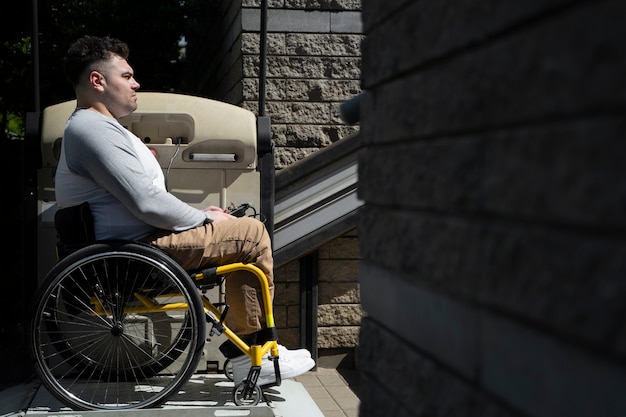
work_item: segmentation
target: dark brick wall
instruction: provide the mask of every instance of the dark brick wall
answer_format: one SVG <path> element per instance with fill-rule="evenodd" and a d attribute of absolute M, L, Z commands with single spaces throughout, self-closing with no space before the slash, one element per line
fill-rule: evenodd
<path fill-rule="evenodd" d="M 605 416 L 626 414 L 626 327 L 626 166 L 621 159 L 625 155 L 626 91 L 622 86 L 626 67 L 626 3 L 618 1 L 454 1 L 364 1 L 363 87 L 368 91 L 361 108 L 361 132 L 369 148 L 360 155 L 359 194 L 366 203 L 360 220 L 362 305 L 367 315 L 362 324 L 359 356 L 363 375 L 361 415 L 452 416 Z"/>

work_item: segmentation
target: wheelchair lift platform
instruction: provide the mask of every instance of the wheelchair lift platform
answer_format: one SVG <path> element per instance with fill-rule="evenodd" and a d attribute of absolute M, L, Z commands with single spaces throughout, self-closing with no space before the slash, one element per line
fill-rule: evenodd
<path fill-rule="evenodd" d="M 173 395 L 166 403 L 159 407 L 142 409 L 108 410 L 94 410 L 86 411 L 72 410 L 57 400 L 37 381 L 15 386 L 0 392 L 0 417 L 118 417 L 229 417 L 325 417 L 301 383 L 291 380 L 284 380 L 280 386 L 265 389 L 267 402 L 261 401 L 257 406 L 236 406 L 232 401 L 232 389 L 234 384 L 222 374 L 200 373 L 194 375 L 183 387 L 178 394 Z"/>
<path fill-rule="evenodd" d="M 156 93 L 141 93 L 140 109 L 123 122 L 153 150 L 164 171 L 170 172 L 169 183 L 171 192 L 198 208 L 214 205 L 226 207 L 233 203 L 248 203 L 259 210 L 263 207 L 257 139 L 268 135 L 251 112 L 229 105 L 195 97 Z M 276 179 L 275 209 L 268 211 L 273 232 L 275 266 L 279 266 L 306 253 L 355 226 L 356 213 L 362 204 L 357 195 L 357 154 L 362 142 L 357 135 L 320 151 L 316 156 L 285 170 Z M 236 406 L 232 401 L 233 384 L 223 374 L 210 372 L 208 364 L 215 362 L 220 370 L 223 359 L 217 350 L 218 343 L 207 343 L 203 354 L 207 369 L 200 367 L 180 391 L 159 408 L 104 411 L 80 411 L 71 409 L 54 398 L 38 380 L 0 392 L 0 416 L 95 416 L 104 415 L 137 416 L 147 413 L 161 417 L 229 416 L 324 417 L 300 382 L 284 380 L 281 385 L 264 390 L 268 401 L 254 406 Z M 55 233 L 53 219 L 56 209 L 53 180 L 59 153 L 63 126 L 75 103 L 68 102 L 46 108 L 42 117 L 42 150 L 44 163 L 38 177 L 38 270 L 42 275 L 56 263 L 54 252 Z M 241 120 L 237 123 L 220 123 L 221 120 Z"/>

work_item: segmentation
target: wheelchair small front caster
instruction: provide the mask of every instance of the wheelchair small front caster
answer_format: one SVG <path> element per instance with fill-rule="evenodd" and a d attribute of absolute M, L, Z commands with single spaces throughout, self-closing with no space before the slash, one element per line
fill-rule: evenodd
<path fill-rule="evenodd" d="M 226 359 L 223 366 L 224 370 L 224 373 L 228 380 L 233 381 L 234 381 L 233 367 L 231 362 L 230 359 Z"/>
<path fill-rule="evenodd" d="M 247 390 L 246 388 L 247 383 L 244 381 L 237 385 L 233 390 L 233 400 L 236 405 L 241 406 L 253 406 L 257 405 L 260 401 L 263 395 L 262 391 L 260 387 L 256 385 L 250 390 Z"/>

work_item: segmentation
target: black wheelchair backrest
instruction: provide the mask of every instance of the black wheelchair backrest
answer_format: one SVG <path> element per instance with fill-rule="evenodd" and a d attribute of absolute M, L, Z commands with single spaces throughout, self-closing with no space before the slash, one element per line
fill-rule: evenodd
<path fill-rule="evenodd" d="M 79 205 L 60 209 L 55 213 L 55 226 L 57 233 L 57 254 L 59 261 L 71 253 L 96 241 L 95 237 L 93 217 L 88 203 L 86 202 Z"/>

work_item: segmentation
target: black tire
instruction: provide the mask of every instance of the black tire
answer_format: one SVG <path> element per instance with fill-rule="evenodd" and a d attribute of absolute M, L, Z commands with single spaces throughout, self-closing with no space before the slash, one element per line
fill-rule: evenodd
<path fill-rule="evenodd" d="M 233 399 L 234 403 L 238 406 L 254 406 L 258 404 L 263 396 L 261 388 L 256 384 L 249 393 L 246 393 L 246 383 L 245 381 L 234 387 L 233 392 Z"/>
<path fill-rule="evenodd" d="M 197 289 L 185 271 L 162 251 L 147 245 L 127 242 L 96 243 L 72 254 L 57 264 L 45 278 L 36 296 L 29 332 L 29 343 L 36 370 L 43 383 L 52 394 L 66 405 L 82 410 L 144 408 L 160 404 L 178 391 L 194 372 L 200 359 L 205 338 L 205 322 L 204 309 Z M 154 303 L 158 306 L 177 304 L 177 310 L 146 309 L 146 303 Z"/>
<path fill-rule="evenodd" d="M 233 366 L 230 360 L 230 359 L 227 358 L 224 362 L 223 369 L 224 369 L 224 373 L 227 379 L 234 382 Z"/>

